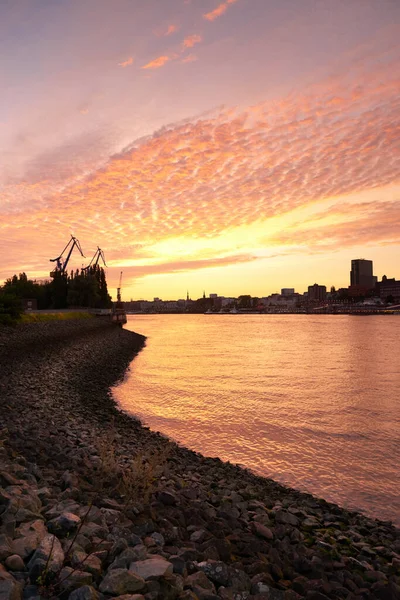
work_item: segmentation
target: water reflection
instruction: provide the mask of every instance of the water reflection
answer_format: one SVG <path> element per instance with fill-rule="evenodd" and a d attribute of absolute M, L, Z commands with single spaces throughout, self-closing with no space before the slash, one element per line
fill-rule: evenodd
<path fill-rule="evenodd" d="M 400 500 L 397 493 L 400 483 L 400 405 L 397 392 L 400 382 L 400 349 L 397 342 L 400 332 L 400 319 L 396 317 L 380 317 L 269 315 L 150 315 L 131 318 L 128 327 L 148 336 L 147 346 L 133 362 L 131 372 L 124 383 L 114 391 L 123 409 L 131 411 L 152 427 L 204 454 L 243 464 L 262 474 L 344 505 L 365 510 L 370 514 L 400 522 Z"/>

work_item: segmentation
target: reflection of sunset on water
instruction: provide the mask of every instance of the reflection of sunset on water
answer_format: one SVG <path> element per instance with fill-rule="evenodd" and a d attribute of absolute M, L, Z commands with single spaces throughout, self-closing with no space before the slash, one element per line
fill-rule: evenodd
<path fill-rule="evenodd" d="M 148 336 L 146 346 L 131 364 L 131 371 L 124 382 L 114 389 L 114 395 L 122 408 L 142 419 L 144 423 L 203 454 L 242 464 L 261 474 L 345 506 L 361 509 L 370 515 L 397 520 L 400 510 L 398 493 L 400 468 L 398 451 L 400 424 L 400 408 L 397 398 L 399 357 L 397 344 L 400 322 L 398 317 L 311 316 L 306 315 L 136 315 L 129 318 L 128 327 Z"/>
<path fill-rule="evenodd" d="M 218 285 L 221 295 L 266 294 L 290 284 L 304 291 L 311 279 L 338 286 L 347 283 L 347 265 L 353 256 L 368 254 L 374 261 L 378 275 L 397 276 L 395 257 L 399 250 L 399 165 L 398 32 L 393 24 L 400 10 L 396 3 L 344 3 L 332 10 L 330 2 L 304 2 L 288 9 L 285 3 L 243 0 L 198 3 L 115 2 L 93 1 L 68 6 L 39 3 L 38 10 L 12 3 L 1 11 L 6 44 L 0 118 L 0 248 L 3 256 L 0 279 L 25 269 L 30 276 L 47 277 L 48 260 L 71 233 L 78 236 L 88 254 L 100 243 L 108 258 L 110 287 L 116 287 L 120 269 L 124 269 L 125 297 L 182 297 L 188 287 L 195 298 L 207 287 Z M 18 23 L 25 22 L 22 53 Z M 27 54 L 39 70 L 25 68 Z M 325 282 L 327 262 L 331 279 Z"/>

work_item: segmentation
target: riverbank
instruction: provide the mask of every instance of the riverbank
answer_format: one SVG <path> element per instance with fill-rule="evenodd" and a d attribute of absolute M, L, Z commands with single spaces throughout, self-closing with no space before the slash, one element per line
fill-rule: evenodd
<path fill-rule="evenodd" d="M 152 599 L 244 600 L 249 599 L 400 598 L 400 532 L 389 523 L 373 520 L 256 476 L 236 466 L 199 455 L 166 440 L 117 409 L 108 388 L 122 377 L 132 358 L 144 345 L 143 337 L 94 319 L 78 324 L 71 322 L 52 324 L 37 324 L 35 331 L 27 326 L 13 335 L 0 333 L 0 404 L 2 433 L 0 493 L 0 597 L 5 599 L 59 597 L 77 600 L 125 596 Z"/>

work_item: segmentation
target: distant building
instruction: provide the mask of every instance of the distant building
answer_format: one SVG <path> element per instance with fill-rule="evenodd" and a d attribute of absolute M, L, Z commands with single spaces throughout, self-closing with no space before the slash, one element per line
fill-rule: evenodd
<path fill-rule="evenodd" d="M 25 299 L 23 300 L 22 300 L 24 311 L 28 311 L 37 310 L 37 300 L 35 299 Z"/>
<path fill-rule="evenodd" d="M 282 288 L 281 291 L 281 295 L 284 296 L 290 296 L 294 294 L 295 292 L 294 288 Z"/>
<path fill-rule="evenodd" d="M 391 295 L 395 302 L 400 301 L 400 280 L 396 280 L 395 278 L 388 278 L 384 275 L 382 278 L 382 281 L 377 283 L 377 286 L 380 298 L 385 301 Z"/>
<path fill-rule="evenodd" d="M 322 301 L 326 300 L 326 286 L 322 286 L 315 283 L 314 285 L 310 286 L 308 286 L 308 294 L 307 296 L 309 301 Z"/>
<path fill-rule="evenodd" d="M 218 294 L 212 293 L 210 295 L 209 293 L 209 298 L 214 299 L 218 297 Z"/>
<path fill-rule="evenodd" d="M 377 279 L 373 274 L 373 262 L 369 260 L 361 259 L 355 259 L 351 261 L 350 282 L 351 287 L 355 286 L 359 286 L 360 288 L 371 289 L 376 285 Z"/>

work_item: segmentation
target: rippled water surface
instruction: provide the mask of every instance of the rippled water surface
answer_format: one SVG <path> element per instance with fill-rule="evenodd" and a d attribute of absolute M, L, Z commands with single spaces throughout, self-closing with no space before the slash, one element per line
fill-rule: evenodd
<path fill-rule="evenodd" d="M 160 431 L 196 451 L 244 465 L 256 472 L 350 508 L 356 508 L 370 515 L 400 523 L 400 316 L 264 315 L 137 315 L 129 317 L 127 327 L 147 336 L 146 348 L 134 359 L 125 381 L 113 391 L 121 407 L 139 417 L 154 430 Z"/>

